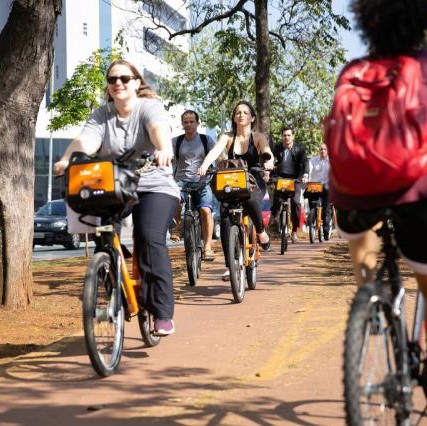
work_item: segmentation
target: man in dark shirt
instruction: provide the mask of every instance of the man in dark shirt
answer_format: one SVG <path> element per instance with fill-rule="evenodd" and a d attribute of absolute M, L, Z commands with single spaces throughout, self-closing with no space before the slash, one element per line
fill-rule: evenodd
<path fill-rule="evenodd" d="M 307 182 L 309 170 L 309 164 L 304 147 L 301 145 L 294 143 L 294 135 L 291 126 L 284 125 L 281 130 L 282 144 L 278 144 L 274 146 L 273 152 L 276 162 L 275 175 L 282 177 L 295 179 L 295 193 L 291 201 L 291 216 L 293 232 L 292 233 L 292 242 L 297 242 L 297 230 L 300 224 L 301 210 L 301 186 Z M 277 228 L 278 223 L 279 199 L 274 197 L 271 209 L 271 229 Z"/>

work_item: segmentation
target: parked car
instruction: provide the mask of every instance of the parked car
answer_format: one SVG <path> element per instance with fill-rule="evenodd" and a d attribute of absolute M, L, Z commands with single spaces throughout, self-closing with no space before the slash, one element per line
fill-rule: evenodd
<path fill-rule="evenodd" d="M 56 244 L 61 245 L 68 249 L 78 249 L 84 236 L 80 234 L 68 234 L 66 207 L 65 201 L 62 199 L 58 199 L 46 203 L 37 210 L 34 217 L 34 230 L 33 245 L 51 246 Z"/>

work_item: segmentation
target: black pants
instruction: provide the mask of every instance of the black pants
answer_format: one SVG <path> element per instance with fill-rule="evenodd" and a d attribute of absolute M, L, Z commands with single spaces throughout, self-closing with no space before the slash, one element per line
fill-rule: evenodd
<path fill-rule="evenodd" d="M 178 204 L 178 199 L 167 194 L 146 192 L 140 194 L 139 203 L 134 206 L 132 213 L 134 228 L 134 242 L 138 260 L 138 265 L 141 278 L 141 295 L 144 301 L 144 305 L 151 314 L 158 319 L 172 319 L 174 311 L 174 301 L 171 263 L 166 242 L 166 236 L 168 228 Z"/>
<path fill-rule="evenodd" d="M 296 232 L 299 227 L 300 223 L 301 211 L 301 183 L 299 180 L 295 180 L 295 191 L 294 195 L 291 199 L 291 219 L 293 231 Z M 273 201 L 271 209 L 271 213 L 273 217 L 277 217 L 279 212 L 280 204 L 280 198 L 274 193 Z"/>
<path fill-rule="evenodd" d="M 265 194 L 265 186 L 261 190 L 252 192 L 250 199 L 242 203 L 243 205 L 244 212 L 248 214 L 254 225 L 257 233 L 262 233 L 264 230 L 262 215 L 261 202 Z M 222 246 L 226 265 L 228 268 L 228 257 L 227 259 L 229 237 L 230 221 L 228 214 L 228 205 L 221 204 L 220 209 L 220 215 L 221 219 L 220 223 L 221 229 L 220 233 Z"/>

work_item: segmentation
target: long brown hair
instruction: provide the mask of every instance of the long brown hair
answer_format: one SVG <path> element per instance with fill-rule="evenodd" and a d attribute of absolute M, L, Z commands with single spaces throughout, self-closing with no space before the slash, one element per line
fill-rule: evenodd
<path fill-rule="evenodd" d="M 113 66 L 118 65 L 123 65 L 128 67 L 134 76 L 142 82 L 137 90 L 137 97 L 146 98 L 156 98 L 156 93 L 154 89 L 146 83 L 144 79 L 136 67 L 130 62 L 123 59 L 117 59 L 112 62 L 108 68 L 106 73 L 106 77 L 108 77 L 110 71 Z M 105 91 L 105 95 L 108 103 L 114 100 L 110 95 L 108 91 L 108 86 L 106 86 Z"/>
<path fill-rule="evenodd" d="M 234 118 L 237 108 L 241 105 L 245 105 L 249 108 L 251 115 L 254 119 L 254 120 L 251 124 L 251 128 L 252 130 L 256 130 L 257 126 L 257 117 L 256 112 L 254 108 L 248 101 L 242 100 L 241 100 L 235 106 L 231 115 L 231 120 L 234 134 L 236 132 L 237 126 L 235 122 L 234 123 Z"/>

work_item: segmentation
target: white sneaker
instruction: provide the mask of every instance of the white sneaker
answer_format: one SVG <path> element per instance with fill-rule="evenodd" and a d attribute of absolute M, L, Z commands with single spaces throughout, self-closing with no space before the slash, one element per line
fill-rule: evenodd
<path fill-rule="evenodd" d="M 296 232 L 292 232 L 291 237 L 292 243 L 296 243 L 298 239 L 297 233 Z"/>
<path fill-rule="evenodd" d="M 225 281 L 229 281 L 230 277 L 230 273 L 228 268 L 222 275 L 222 280 Z"/>

